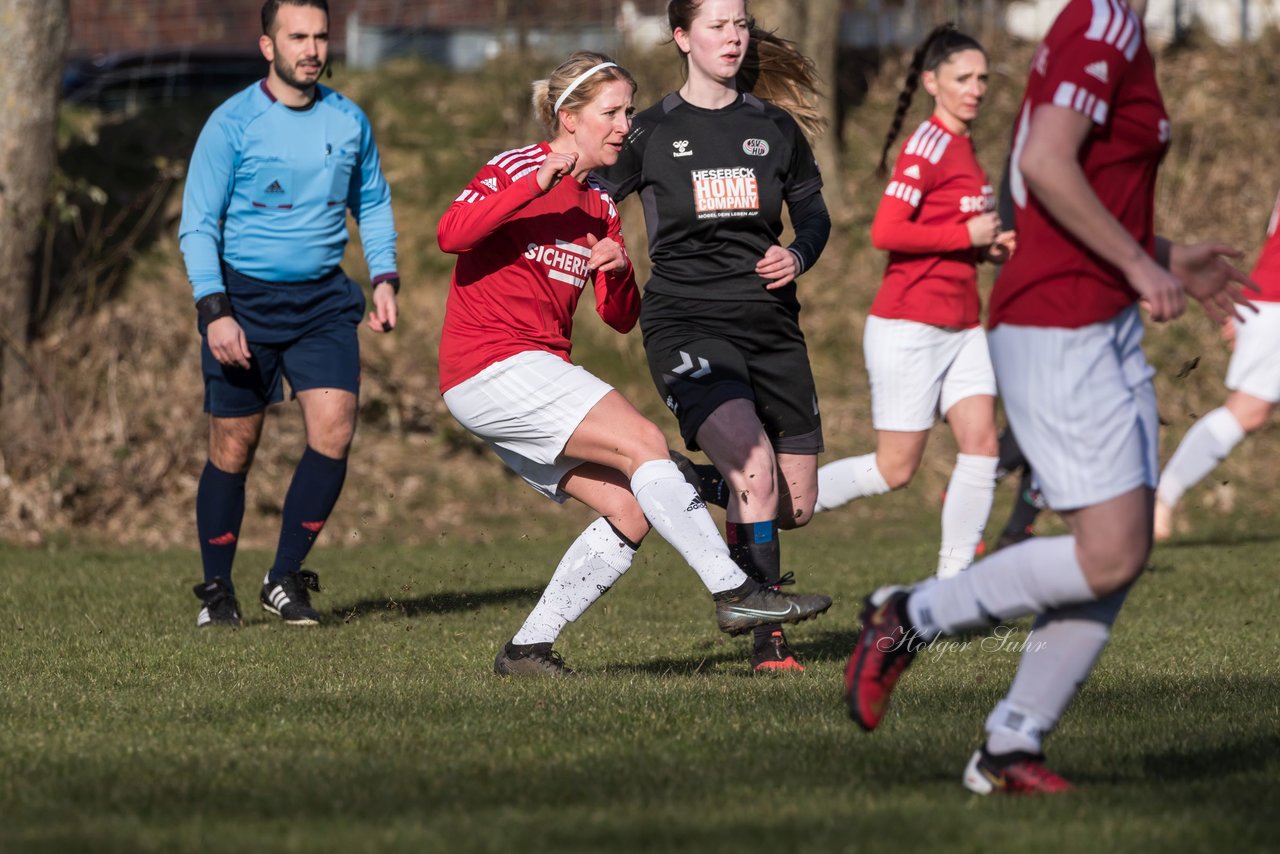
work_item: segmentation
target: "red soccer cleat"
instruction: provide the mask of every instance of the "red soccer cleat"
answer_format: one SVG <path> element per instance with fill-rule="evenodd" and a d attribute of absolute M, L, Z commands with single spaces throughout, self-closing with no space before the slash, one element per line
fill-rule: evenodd
<path fill-rule="evenodd" d="M 923 642 L 910 626 L 905 607 L 909 591 L 900 587 L 885 587 L 867 597 L 862 616 L 863 626 L 846 669 L 844 693 L 851 718 L 866 731 L 873 731 L 881 721 L 897 681 L 912 661 Z"/>
<path fill-rule="evenodd" d="M 979 794 L 986 795 L 997 792 L 1007 794 L 1058 794 L 1074 789 L 1071 783 L 1048 768 L 1044 763 L 1044 755 L 1023 752 L 995 755 L 988 753 L 984 746 L 974 753 L 963 775 L 963 784 L 970 790 Z"/>

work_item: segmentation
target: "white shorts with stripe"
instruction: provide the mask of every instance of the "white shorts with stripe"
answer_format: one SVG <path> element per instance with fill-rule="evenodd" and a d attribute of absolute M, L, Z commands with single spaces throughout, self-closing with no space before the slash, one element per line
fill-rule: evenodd
<path fill-rule="evenodd" d="M 1226 378 L 1226 387 L 1272 403 L 1280 402 L 1280 302 L 1255 302 L 1259 313 L 1243 312 L 1246 322 L 1236 322 L 1235 346 L 1229 365 Z"/>
<path fill-rule="evenodd" d="M 987 334 L 1008 420 L 1051 508 L 1064 511 L 1096 505 L 1142 486 L 1155 487 L 1159 475 L 1157 439 L 1158 422 L 1152 370 L 1142 350 L 1143 322 L 1135 305 L 1110 320 L 1076 329 L 1001 324 Z"/>
<path fill-rule="evenodd" d="M 870 379 L 873 425 L 876 430 L 914 432 L 930 430 L 939 414 L 944 416 L 956 402 L 972 396 L 996 394 L 996 380 L 984 332 L 981 328 L 951 329 L 908 320 L 883 318 L 872 315 L 866 320 L 863 343 L 865 362 Z"/>
<path fill-rule="evenodd" d="M 565 445 L 591 409 L 614 388 L 606 382 L 549 352 L 526 351 L 488 366 L 479 373 L 445 392 L 443 398 L 450 412 L 465 428 L 486 441 L 505 464 L 541 493 L 561 503 L 569 497 L 558 488 L 563 477 L 585 461 L 563 455 Z"/>

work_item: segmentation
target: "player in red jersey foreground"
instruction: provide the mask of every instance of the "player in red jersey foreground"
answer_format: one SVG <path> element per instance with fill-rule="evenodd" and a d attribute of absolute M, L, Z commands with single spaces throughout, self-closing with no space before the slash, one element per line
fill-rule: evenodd
<path fill-rule="evenodd" d="M 1010 176 L 1020 249 L 1005 266 L 992 292 L 989 343 L 1005 409 L 1049 503 L 1068 523 L 1070 535 L 1033 538 L 1005 548 L 949 580 L 930 579 L 912 588 L 884 587 L 868 596 L 860 634 L 846 670 L 845 694 L 852 718 L 868 732 L 880 725 L 894 687 L 921 647 L 937 637 L 1036 614 L 1012 688 L 986 719 L 987 737 L 963 772 L 964 784 L 974 792 L 1062 792 L 1071 784 L 1045 766 L 1041 741 L 1052 731 L 1101 654 L 1127 592 L 1140 573 L 1150 551 L 1155 483 L 1157 417 L 1151 371 L 1140 347 L 1143 323 L 1137 304 L 1142 301 L 1158 323 L 1181 315 L 1189 294 L 1219 321 L 1237 314 L 1248 278 L 1224 259 L 1239 253 L 1215 243 L 1177 246 L 1155 236 L 1153 210 L 1156 172 L 1169 145 L 1170 130 L 1141 23 L 1145 0 L 1069 0 L 1036 53 L 1014 136 Z"/>

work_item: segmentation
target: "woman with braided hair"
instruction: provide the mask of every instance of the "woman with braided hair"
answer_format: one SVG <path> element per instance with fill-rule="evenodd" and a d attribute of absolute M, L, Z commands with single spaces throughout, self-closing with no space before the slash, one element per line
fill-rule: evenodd
<path fill-rule="evenodd" d="M 727 537 L 735 561 L 748 574 L 771 587 L 783 582 L 776 529 L 802 527 L 811 517 L 817 491 L 816 456 L 823 448 L 815 385 L 799 320 L 796 278 L 817 261 L 830 232 L 830 219 L 821 195 L 821 175 L 804 132 L 821 128 L 811 101 L 815 83 L 812 64 L 787 41 L 756 29 L 743 0 L 671 0 L 667 7 L 672 36 L 687 70 L 685 84 L 639 115 L 616 165 L 596 172 L 615 200 L 638 192 L 644 204 L 653 274 L 645 289 L 640 319 L 651 374 L 660 394 L 677 419 L 686 447 L 705 451 L 726 483 Z M 778 624 L 759 626 L 751 659 L 753 672 L 802 671 Z M 781 246 L 784 201 L 794 229 L 794 242 Z"/>
<path fill-rule="evenodd" d="M 866 322 L 863 345 L 870 380 L 877 447 L 874 453 L 837 460 L 820 468 L 817 511 L 832 509 L 865 496 L 885 493 L 908 484 L 921 463 L 930 429 L 939 413 L 950 426 L 960 449 L 942 509 L 942 541 L 936 573 L 943 578 L 959 572 L 971 564 L 992 504 L 998 456 L 994 401 L 996 382 L 980 320 L 976 262 L 1004 260 L 1014 248 L 1014 232 L 1002 230 L 992 189 L 975 156 L 970 132 L 987 90 L 988 58 L 978 42 L 947 24 L 934 29 L 915 52 L 882 152 L 880 174 L 887 172 L 887 159 L 919 84 L 934 98 L 934 112 L 905 140 L 872 225 L 872 244 L 890 253 L 887 268 Z"/>

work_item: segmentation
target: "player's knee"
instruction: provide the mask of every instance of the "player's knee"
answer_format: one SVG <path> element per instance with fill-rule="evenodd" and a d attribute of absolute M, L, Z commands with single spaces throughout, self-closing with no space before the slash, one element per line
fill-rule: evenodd
<path fill-rule="evenodd" d="M 307 438 L 307 444 L 320 454 L 335 459 L 342 459 L 346 457 L 354 437 L 355 425 L 353 421 L 345 420 L 337 420 L 326 425 L 322 428 L 311 432 Z"/>
<path fill-rule="evenodd" d="M 812 503 L 806 507 L 802 506 L 792 507 L 788 513 L 784 514 L 780 513 L 776 523 L 779 529 L 790 530 L 801 528 L 805 526 L 812 520 L 814 513 L 814 508 Z"/>
<path fill-rule="evenodd" d="M 887 462 L 877 458 L 877 465 L 880 469 L 881 475 L 891 490 L 901 489 L 909 484 L 913 478 L 919 464 L 917 460 L 900 460 Z"/>
<path fill-rule="evenodd" d="M 1093 592 L 1100 597 L 1109 595 L 1131 583 L 1139 576 L 1146 565 L 1150 550 L 1150 537 L 1137 537 L 1124 542 L 1097 543 L 1079 549 L 1078 554 L 1084 574 Z"/>

